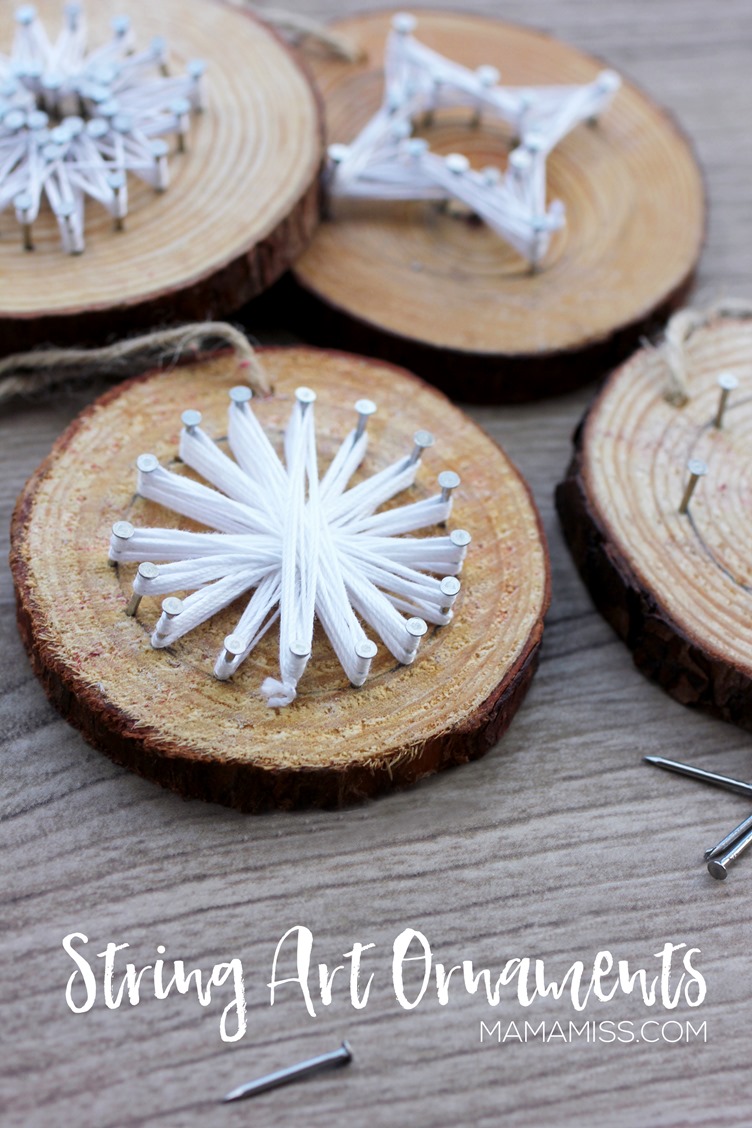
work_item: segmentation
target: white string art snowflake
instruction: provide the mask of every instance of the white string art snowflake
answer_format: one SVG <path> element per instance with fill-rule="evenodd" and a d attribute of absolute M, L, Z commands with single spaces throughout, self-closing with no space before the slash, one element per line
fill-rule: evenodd
<path fill-rule="evenodd" d="M 460 200 L 537 268 L 546 254 L 553 233 L 565 224 L 565 210 L 562 201 L 547 202 L 547 157 L 559 142 L 582 121 L 596 121 L 621 85 L 614 71 L 603 71 L 589 84 L 534 87 L 507 87 L 499 85 L 499 72 L 493 65 L 469 69 L 425 46 L 413 36 L 416 19 L 405 12 L 396 16 L 386 45 L 384 91 L 381 106 L 351 143 L 329 146 L 328 190 L 331 197 L 359 197 L 383 200 Z M 475 171 L 465 156 L 456 152 L 445 157 L 432 153 L 425 139 L 411 137 L 415 121 L 429 122 L 437 110 L 449 107 L 469 107 L 475 126 L 484 114 L 504 121 L 513 127 L 519 143 L 509 156 L 506 172 L 494 166 Z"/>
<path fill-rule="evenodd" d="M 205 526 L 210 532 L 136 527 L 122 520 L 114 525 L 110 545 L 111 562 L 140 562 L 127 612 L 135 615 L 143 596 L 167 596 L 150 642 L 154 648 L 167 647 L 253 588 L 253 593 L 232 634 L 226 637 L 213 671 L 218 679 L 229 679 L 273 624 L 279 621 L 280 677 L 264 679 L 260 691 L 272 708 L 291 704 L 311 654 L 315 618 L 321 623 L 351 684 L 363 685 L 378 649 L 360 622 L 368 624 L 400 663 L 412 664 L 428 624 L 448 625 L 460 586 L 458 577 L 471 538 L 463 529 L 431 537 L 403 535 L 447 521 L 452 510 L 452 492 L 459 484 L 458 474 L 446 470 L 438 476 L 438 494 L 377 513 L 381 506 L 414 483 L 424 449 L 435 441 L 427 431 L 417 431 L 412 452 L 353 486 L 348 484 L 365 457 L 368 443 L 367 420 L 376 409 L 370 400 L 357 401 L 358 424 L 345 438 L 323 476 L 319 478 L 314 412 L 315 392 L 299 387 L 284 437 L 284 459 L 279 458 L 250 405 L 249 387 L 231 388 L 227 437 L 234 461 L 202 430 L 200 412 L 184 411 L 179 453 L 184 463 L 199 474 L 210 486 L 164 468 L 151 453 L 138 457 L 138 494 Z M 191 593 L 178 599 L 173 592 Z"/>
<path fill-rule="evenodd" d="M 129 19 L 125 15 L 112 20 L 112 40 L 89 51 L 84 11 L 78 2 L 65 5 L 63 27 L 56 41 L 50 40 L 33 6 L 25 5 L 16 9 L 16 29 L 11 55 L 0 55 L 0 213 L 12 203 L 26 250 L 33 250 L 32 228 L 45 198 L 57 220 L 64 251 L 76 254 L 84 251 L 84 215 L 86 198 L 98 201 L 112 216 L 116 229 L 121 229 L 128 211 L 128 173 L 133 173 L 158 191 L 164 191 L 169 183 L 167 135 L 177 135 L 178 149 L 184 150 L 192 113 L 203 109 L 201 82 L 205 67 L 199 59 L 189 63 L 185 75 L 167 76 L 167 45 L 162 38 L 154 38 L 148 48 L 136 53 Z"/>

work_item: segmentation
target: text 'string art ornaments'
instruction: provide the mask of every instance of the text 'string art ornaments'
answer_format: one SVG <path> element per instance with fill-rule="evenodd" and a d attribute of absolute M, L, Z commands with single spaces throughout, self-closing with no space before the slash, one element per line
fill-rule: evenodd
<path fill-rule="evenodd" d="M 255 589 L 232 634 L 226 637 L 213 671 L 218 679 L 229 679 L 271 626 L 279 620 L 280 678 L 266 678 L 260 689 L 270 707 L 290 705 L 311 654 L 315 617 L 320 622 L 351 684 L 364 684 L 377 650 L 357 616 L 371 627 L 400 664 L 412 664 L 429 623 L 438 626 L 449 624 L 470 536 L 463 529 L 423 538 L 402 535 L 448 521 L 459 476 L 451 470 L 440 473 L 436 495 L 380 512 L 375 511 L 414 483 L 423 451 L 435 441 L 428 431 L 417 431 L 412 452 L 348 489 L 349 481 L 366 456 L 368 418 L 377 409 L 369 399 L 356 403 L 357 424 L 340 446 L 323 477 L 319 478 L 314 413 L 315 392 L 299 387 L 284 439 L 284 461 L 279 458 L 250 406 L 249 387 L 231 389 L 227 437 L 234 461 L 202 429 L 200 412 L 185 411 L 179 451 L 181 460 L 217 489 L 167 470 L 151 453 L 138 458 L 138 494 L 215 531 L 203 532 L 165 528 L 136 528 L 126 520 L 115 523 L 109 547 L 112 563 L 139 562 L 128 612 L 135 615 L 143 596 L 166 596 L 150 642 L 155 649 L 169 646 L 250 590 Z M 189 591 L 184 599 L 168 594 Z"/>
<path fill-rule="evenodd" d="M 156 37 L 145 50 L 137 50 L 129 19 L 124 15 L 112 21 L 112 39 L 99 47 L 88 49 L 86 22 L 82 4 L 67 3 L 62 30 L 53 43 L 32 5 L 17 8 L 15 36 L 10 56 L 0 55 L 0 211 L 13 204 L 26 250 L 33 249 L 32 227 L 45 197 L 58 221 L 63 249 L 73 255 L 84 251 L 84 210 L 87 197 L 99 202 L 112 216 L 116 230 L 122 228 L 128 209 L 128 173 L 134 174 L 158 191 L 167 189 L 169 181 L 167 136 L 176 135 L 178 150 L 184 150 L 192 112 L 202 110 L 201 81 L 205 66 L 199 59 L 189 63 L 185 75 L 168 76 L 166 41 Z"/>
<path fill-rule="evenodd" d="M 565 225 L 564 203 L 546 200 L 546 165 L 548 155 L 569 132 L 584 121 L 595 122 L 621 85 L 614 71 L 603 71 L 589 84 L 576 86 L 506 87 L 499 84 L 500 73 L 491 65 L 471 70 L 426 47 L 412 35 L 417 20 L 405 13 L 396 16 L 386 45 L 384 95 L 380 108 L 350 145 L 334 144 L 329 147 L 328 189 L 331 197 L 360 197 L 384 200 L 460 200 L 537 268 L 547 253 L 552 233 Z M 518 144 L 510 154 L 505 173 L 495 166 L 473 170 L 465 156 L 456 153 L 443 157 L 432 152 L 426 139 L 411 137 L 415 121 L 430 122 L 437 109 L 468 106 L 477 125 L 483 115 L 499 118 L 513 127 Z"/>

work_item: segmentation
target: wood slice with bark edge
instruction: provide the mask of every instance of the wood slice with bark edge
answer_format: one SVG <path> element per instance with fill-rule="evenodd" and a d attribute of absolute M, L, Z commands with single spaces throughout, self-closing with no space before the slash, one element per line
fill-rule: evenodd
<path fill-rule="evenodd" d="M 640 350 L 611 376 L 577 430 L 573 461 L 556 494 L 557 508 L 572 555 L 598 609 L 632 650 L 636 666 L 680 701 L 752 730 L 752 345 L 752 322 L 718 318 L 693 333 L 686 346 L 690 399 L 683 407 L 673 406 L 663 398 L 669 374 L 659 351 L 648 348 Z M 687 516 L 679 513 L 690 457 L 706 460 L 709 474 L 697 485 Z M 718 373 L 733 369 L 741 385 L 730 397 L 721 431 L 712 426 L 719 399 Z"/>
<path fill-rule="evenodd" d="M 403 370 L 352 355 L 301 348 L 262 349 L 261 358 L 276 388 L 274 396 L 255 402 L 258 416 L 278 443 L 298 384 L 315 388 L 320 461 L 323 466 L 354 422 L 353 404 L 365 391 L 379 406 L 369 425 L 370 449 L 361 472 L 368 475 L 411 449 L 413 431 L 424 426 L 436 433 L 437 445 L 426 453 L 412 497 L 429 496 L 441 468 L 454 467 L 463 478 L 450 524 L 473 532 L 454 621 L 445 629 L 430 628 L 414 666 L 401 668 L 381 644 L 368 681 L 361 690 L 352 689 L 318 626 L 313 653 L 293 706 L 269 710 L 257 690 L 265 676 L 278 674 L 278 633 L 270 632 L 230 682 L 216 682 L 211 671 L 221 643 L 239 617 L 242 600 L 165 651 L 151 650 L 148 637 L 158 614 L 157 601 L 143 600 L 136 620 L 124 615 L 134 567 L 107 564 L 109 532 L 114 520 L 192 526 L 153 503 L 134 497 L 135 458 L 149 449 L 167 463 L 176 455 L 182 409 L 200 407 L 207 431 L 218 438 L 226 433 L 227 390 L 237 379 L 236 363 L 225 355 L 131 380 L 97 400 L 66 431 L 22 492 L 13 517 L 11 558 L 20 630 L 35 669 L 54 705 L 97 747 L 119 763 L 178 792 L 254 812 L 273 807 L 339 806 L 415 781 L 439 769 L 480 757 L 495 744 L 521 703 L 535 669 L 549 595 L 548 554 L 536 509 L 522 477 L 492 440 L 440 394 Z"/>
<path fill-rule="evenodd" d="M 142 46 L 157 34 L 167 37 L 171 70 L 179 72 L 192 57 L 206 60 L 206 111 L 193 117 L 186 154 L 170 154 L 170 187 L 160 195 L 133 175 L 129 177 L 130 210 L 123 233 L 113 233 L 110 215 L 92 199 L 86 205 L 84 254 L 70 257 L 61 249 L 57 223 L 46 205 L 33 229 L 35 251 L 25 253 L 11 208 L 0 216 L 0 353 L 18 352 L 49 341 L 58 344 L 89 343 L 145 327 L 186 320 L 204 320 L 232 312 L 274 282 L 308 243 L 319 220 L 319 173 L 324 146 L 319 99 L 294 54 L 270 27 L 222 0 L 162 0 L 157 4 L 140 4 L 132 14 L 137 44 Z M 98 0 L 88 5 L 90 45 L 108 41 L 110 19 L 123 10 L 121 0 Z M 55 32 L 63 16 L 59 0 L 39 0 L 37 7 L 48 31 Z M 9 47 L 13 30 L 13 4 L 0 10 L 0 44 Z"/>
<path fill-rule="evenodd" d="M 562 198 L 567 208 L 567 228 L 555 237 L 544 269 L 532 275 L 519 255 L 486 226 L 441 214 L 433 204 L 339 200 L 292 272 L 300 297 L 293 307 L 302 331 L 317 344 L 331 343 L 403 363 L 457 399 L 472 402 L 518 401 L 564 392 L 601 374 L 635 348 L 641 335 L 661 324 L 688 293 L 704 235 L 704 196 L 701 175 L 688 142 L 675 122 L 632 84 L 626 81 L 597 128 L 581 125 L 556 148 L 549 161 L 549 198 Z M 507 84 L 583 83 L 594 79 L 603 63 L 536 31 L 466 14 L 420 10 L 416 36 L 431 47 L 469 66 L 494 63 Z M 350 141 L 375 110 L 381 98 L 383 49 L 393 12 L 377 12 L 337 21 L 333 26 L 366 49 L 366 62 L 315 61 L 313 70 L 324 98 L 330 142 Z M 467 111 L 446 111 L 423 133 L 437 152 L 465 152 L 474 166 L 505 163 L 512 131 L 497 122 L 470 128 Z"/>

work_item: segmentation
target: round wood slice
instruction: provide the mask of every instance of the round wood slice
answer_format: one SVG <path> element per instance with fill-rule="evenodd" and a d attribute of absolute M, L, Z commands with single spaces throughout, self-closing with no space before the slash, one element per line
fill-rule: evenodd
<path fill-rule="evenodd" d="M 278 631 L 272 629 L 228 683 L 213 678 L 214 659 L 244 606 L 243 599 L 166 650 L 153 650 L 148 640 L 159 612 L 156 600 L 143 600 L 136 619 L 124 614 L 135 566 L 113 567 L 106 562 L 110 530 L 114 521 L 129 518 L 134 524 L 192 526 L 157 505 L 133 496 L 138 453 L 153 451 L 165 464 L 175 459 L 183 409 L 200 407 L 208 433 L 221 438 L 226 432 L 227 389 L 238 380 L 236 362 L 225 355 L 129 381 L 100 398 L 73 423 L 22 492 L 12 523 L 12 560 L 20 629 L 35 669 L 54 705 L 93 743 L 114 760 L 177 791 L 254 812 L 271 807 L 334 806 L 370 796 L 485 754 L 505 730 L 524 696 L 535 669 L 549 595 L 548 557 L 540 522 L 528 488 L 502 451 L 470 420 L 435 391 L 401 369 L 346 354 L 303 348 L 278 348 L 260 353 L 276 389 L 272 397 L 255 402 L 258 416 L 277 442 L 289 414 L 295 387 L 303 383 L 315 388 L 320 464 L 325 465 L 354 421 L 353 403 L 365 392 L 379 404 L 369 427 L 370 445 L 361 473 L 370 474 L 411 449 L 415 429 L 430 428 L 438 442 L 425 455 L 412 498 L 435 494 L 437 473 L 450 466 L 463 477 L 450 525 L 473 533 L 454 619 L 447 628 L 430 628 L 413 667 L 398 666 L 382 644 L 365 687 L 353 690 L 318 626 L 311 661 L 301 681 L 297 700 L 286 709 L 269 709 L 257 690 L 266 675 L 278 676 Z"/>
<path fill-rule="evenodd" d="M 305 300 L 299 307 L 303 331 L 318 344 L 336 343 L 403 363 L 460 400 L 484 402 L 521 400 L 562 392 L 594 377 L 629 353 L 647 327 L 660 323 L 685 298 L 705 234 L 702 178 L 686 138 L 663 110 L 627 81 L 597 127 L 580 126 L 555 149 L 548 163 L 549 197 L 565 201 L 567 227 L 556 236 L 541 273 L 531 274 L 521 257 L 485 225 L 440 213 L 434 204 L 336 200 L 332 218 L 321 225 L 311 245 L 294 266 L 294 276 Z M 419 10 L 416 36 L 420 41 L 468 67 L 493 63 L 509 85 L 591 82 L 604 64 L 539 32 L 468 14 Z M 365 63 L 317 60 L 313 69 L 324 97 L 330 142 L 351 141 L 376 109 L 382 96 L 384 45 L 393 12 L 377 12 L 337 21 L 333 26 L 367 50 Z M 512 132 L 499 122 L 471 128 L 467 110 L 444 111 L 424 133 L 437 153 L 464 152 L 475 167 L 505 164 Z"/>
<path fill-rule="evenodd" d="M 138 6 L 132 20 L 138 47 L 160 34 L 168 40 L 170 69 L 179 74 L 191 58 L 206 60 L 206 111 L 193 116 L 186 154 L 170 153 L 170 187 L 161 195 L 132 175 L 129 179 L 129 212 L 124 233 L 114 232 L 109 214 L 93 200 L 86 201 L 85 253 L 74 257 L 61 250 L 58 225 L 46 204 L 33 228 L 34 252 L 24 252 L 12 207 L 0 215 L 0 353 L 10 353 L 49 341 L 60 344 L 81 343 L 166 322 L 209 318 L 233 311 L 274 282 L 308 243 L 318 221 L 318 175 L 324 146 L 318 96 L 288 47 L 264 24 L 220 0 L 161 0 Z M 87 5 L 91 46 L 110 40 L 110 19 L 122 11 L 122 0 L 98 0 Z M 63 14 L 59 0 L 38 0 L 36 6 L 49 34 L 56 34 Z M 9 49 L 13 33 L 13 3 L 0 9 L 0 43 Z"/>
<path fill-rule="evenodd" d="M 644 349 L 613 373 L 581 425 L 567 478 L 557 489 L 557 507 L 572 554 L 599 610 L 632 650 L 636 666 L 679 700 L 752 730 L 752 373 L 752 322 L 718 318 L 693 333 L 687 345 L 690 399 L 682 408 L 665 400 L 667 368 L 658 350 Z M 720 396 L 717 378 L 722 370 L 733 370 L 741 383 L 729 399 L 720 431 L 713 424 Z M 691 457 L 705 461 L 709 472 L 697 484 L 687 515 L 679 512 L 688 478 L 687 462 Z"/>

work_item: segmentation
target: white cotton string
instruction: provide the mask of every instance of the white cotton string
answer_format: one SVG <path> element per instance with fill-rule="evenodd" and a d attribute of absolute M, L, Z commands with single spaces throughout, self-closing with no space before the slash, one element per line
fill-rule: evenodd
<path fill-rule="evenodd" d="M 280 615 L 280 679 L 266 678 L 260 689 L 270 706 L 277 707 L 289 704 L 295 699 L 297 683 L 306 668 L 312 646 L 318 552 L 314 537 L 315 523 L 307 521 L 306 500 L 318 499 L 318 476 L 315 464 L 313 393 L 303 388 L 296 393 L 297 402 L 292 412 L 284 440 L 288 482 L 288 490 L 282 540 Z"/>
<path fill-rule="evenodd" d="M 366 431 L 358 437 L 355 429 L 348 436 L 338 449 L 336 454 L 321 482 L 320 493 L 322 504 L 330 511 L 327 503 L 331 504 L 333 498 L 339 497 L 346 488 L 350 479 L 362 462 L 367 450 L 368 440 Z"/>
<path fill-rule="evenodd" d="M 347 533 L 337 533 L 337 543 L 341 550 L 360 556 L 366 555 L 372 559 L 386 559 L 395 563 L 403 563 L 413 567 L 420 567 L 441 575 L 456 575 L 460 573 L 466 552 L 465 548 L 454 543 L 450 536 L 430 538 L 388 537 L 369 536 L 366 545 L 363 537 Z"/>
<path fill-rule="evenodd" d="M 341 495 L 336 500 L 328 501 L 325 507 L 327 518 L 334 526 L 352 520 L 355 515 L 364 519 L 380 506 L 413 484 L 417 473 L 418 464 L 402 459 L 355 486 Z"/>
<path fill-rule="evenodd" d="M 361 520 L 354 520 L 350 526 L 354 532 L 375 533 L 381 536 L 391 536 L 414 531 L 429 524 L 440 524 L 447 520 L 451 512 L 451 501 L 444 502 L 439 494 L 424 500 L 376 514 Z"/>
<path fill-rule="evenodd" d="M 250 588 L 255 587 L 268 573 L 268 569 L 246 566 L 239 571 L 234 571 L 213 583 L 194 591 L 184 599 L 179 601 L 181 605 L 178 613 L 171 618 L 168 611 L 163 613 L 152 636 L 152 646 L 157 647 L 166 647 L 222 610 Z"/>
<path fill-rule="evenodd" d="M 135 529 L 126 522 L 117 522 L 114 529 L 125 527 L 126 537 L 113 532 L 111 537 L 110 560 L 114 563 L 128 563 L 145 561 L 179 561 L 203 558 L 207 556 L 234 553 L 247 555 L 255 550 L 264 551 L 267 544 L 278 546 L 277 538 L 266 540 L 260 535 L 241 535 L 233 536 L 217 533 L 202 533 L 173 529 L 145 528 Z"/>
<path fill-rule="evenodd" d="M 137 491 L 142 497 L 159 503 L 199 523 L 227 533 L 258 532 L 268 534 L 274 531 L 272 514 L 261 514 L 254 509 L 226 497 L 217 491 L 172 472 L 159 465 L 153 455 L 144 455 L 139 458 Z"/>
<path fill-rule="evenodd" d="M 380 199 L 460 200 L 536 267 L 548 249 L 552 234 L 565 224 L 564 208 L 560 201 L 546 202 L 546 157 L 571 130 L 584 121 L 594 122 L 610 103 L 621 82 L 614 72 L 604 71 L 592 82 L 581 86 L 503 87 L 495 68 L 486 66 L 471 70 L 426 47 L 411 35 L 417 23 L 411 15 L 396 15 L 386 46 L 384 96 L 380 108 L 350 143 L 329 146 L 328 190 L 331 197 L 362 197 Z M 425 140 L 411 137 L 415 120 L 429 120 L 438 108 L 470 107 L 475 125 L 483 114 L 504 121 L 514 129 L 520 146 L 511 153 L 506 173 L 494 168 L 475 171 L 460 153 L 442 157 L 431 152 Z"/>
<path fill-rule="evenodd" d="M 322 478 L 318 472 L 313 391 L 299 388 L 283 441 L 284 459 L 279 457 L 253 412 L 248 388 L 231 389 L 227 432 L 234 459 L 218 448 L 196 410 L 184 411 L 179 453 L 187 467 L 211 482 L 210 486 L 162 466 L 152 454 L 138 457 L 138 494 L 213 531 L 136 527 L 124 520 L 113 525 L 109 556 L 114 565 L 139 562 L 127 614 L 136 615 L 143 599 L 162 599 L 161 611 L 150 638 L 155 648 L 166 648 L 250 592 L 235 630 L 224 639 L 213 670 L 219 680 L 231 677 L 273 625 L 279 623 L 279 677 L 266 677 L 259 690 L 271 708 L 292 704 L 311 655 L 315 618 L 319 620 L 349 681 L 357 687 L 365 682 L 378 649 L 362 624 L 367 624 L 401 664 L 413 663 L 429 623 L 440 628 L 451 621 L 469 536 L 462 530 L 429 537 L 400 536 L 448 520 L 459 477 L 449 470 L 439 475 L 440 494 L 378 513 L 379 507 L 413 484 L 433 437 L 423 430 L 416 433 L 412 452 L 348 489 L 350 480 L 366 458 L 366 424 L 376 405 L 364 399 L 355 404 L 359 422 L 340 445 Z"/>
<path fill-rule="evenodd" d="M 164 563 L 155 567 L 153 573 L 146 576 L 138 571 L 133 583 L 133 589 L 138 595 L 155 597 L 162 596 L 185 590 L 197 590 L 226 576 L 228 572 L 244 570 L 249 562 L 247 556 L 240 554 L 217 555 L 205 560 L 193 560 Z M 272 568 L 278 566 L 278 555 L 269 553 L 268 567 Z"/>
<path fill-rule="evenodd" d="M 73 255 L 84 251 L 84 210 L 88 197 L 110 212 L 117 230 L 122 228 L 128 209 L 127 174 L 131 172 L 160 192 L 168 187 L 168 137 L 176 137 L 178 150 L 184 150 L 192 114 L 203 109 L 202 77 L 206 66 L 199 60 L 190 61 L 185 74 L 166 77 L 166 44 L 159 38 L 138 54 L 127 16 L 113 19 L 111 41 L 87 52 L 86 22 L 81 4 L 66 4 L 62 31 L 52 42 L 31 4 L 16 9 L 16 31 L 10 56 L 0 55 L 0 212 L 12 202 L 25 250 L 34 250 L 32 228 L 45 196 L 57 220 L 63 249 Z"/>
<path fill-rule="evenodd" d="M 257 512 L 259 523 L 263 525 L 268 519 L 262 489 L 252 482 L 239 466 L 222 451 L 201 428 L 194 424 L 190 429 L 184 427 L 180 440 L 180 459 L 228 497 L 245 505 Z M 276 525 L 281 528 L 279 520 Z"/>

